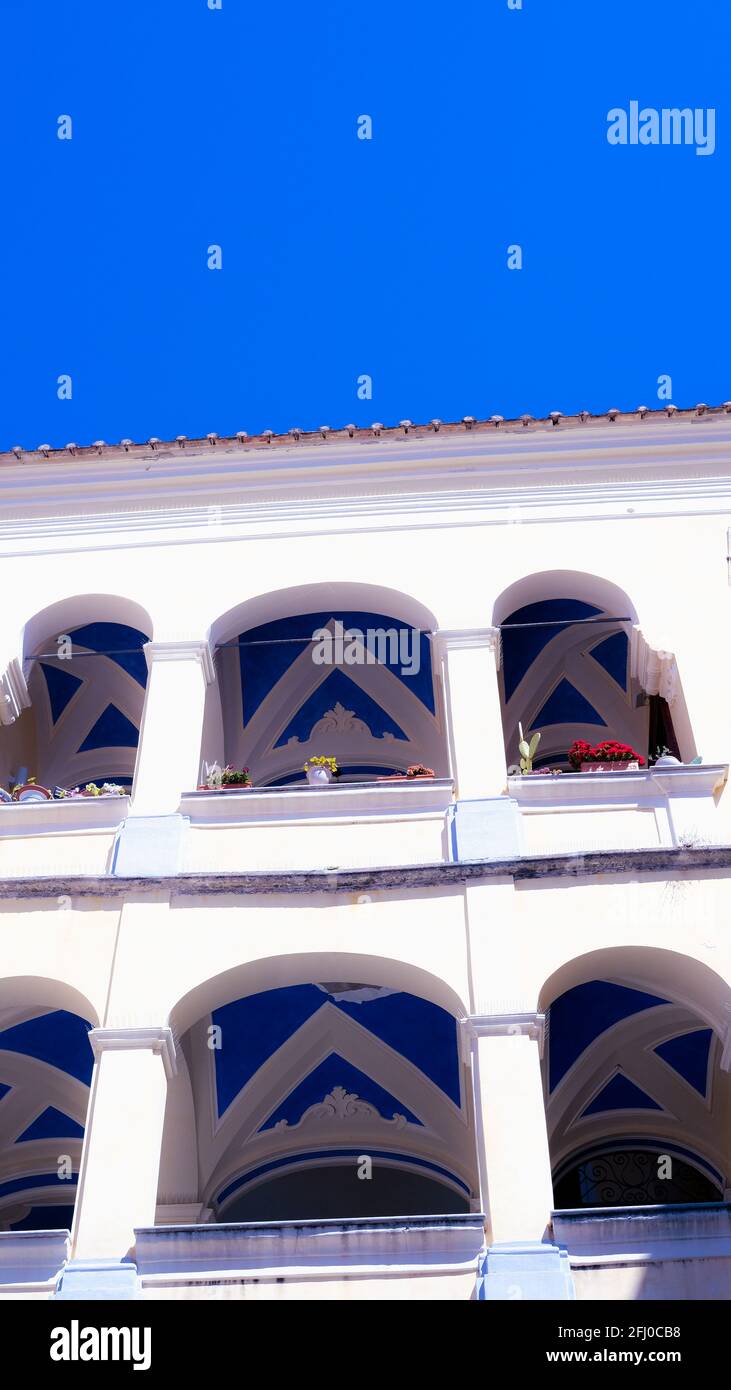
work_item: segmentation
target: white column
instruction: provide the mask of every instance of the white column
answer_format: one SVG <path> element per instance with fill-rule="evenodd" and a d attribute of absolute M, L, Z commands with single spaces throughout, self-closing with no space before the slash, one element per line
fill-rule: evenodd
<path fill-rule="evenodd" d="M 456 782 L 456 795 L 462 801 L 500 796 L 506 785 L 506 765 L 502 719 L 497 673 L 500 647 L 500 629 L 490 627 L 481 629 L 441 630 L 436 634 L 443 666 L 453 775 Z"/>
<path fill-rule="evenodd" d="M 132 806 L 132 815 L 163 815 L 177 811 L 182 793 L 196 789 L 198 782 L 206 688 L 216 678 L 209 645 L 204 639 L 172 642 L 148 642 L 144 647 L 149 673 L 141 727 Z"/>
<path fill-rule="evenodd" d="M 476 1118 L 482 1194 L 492 1244 L 543 1240 L 553 1206 L 551 1170 L 540 1063 L 544 1031 L 543 1014 L 512 1014 L 473 1016 L 462 1023 L 471 1042 Z"/>
<path fill-rule="evenodd" d="M 133 1243 L 135 1226 L 154 1226 L 163 1128 L 168 1081 L 175 1073 L 175 1052 L 171 1030 L 165 1026 L 122 1029 L 93 1029 L 89 1036 L 96 1059 L 89 1108 L 72 1237 L 73 1260 L 121 1260 Z"/>

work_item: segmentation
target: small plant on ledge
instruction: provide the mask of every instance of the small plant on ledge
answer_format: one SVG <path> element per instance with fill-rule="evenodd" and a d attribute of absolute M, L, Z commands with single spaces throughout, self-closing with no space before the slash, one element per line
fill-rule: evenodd
<path fill-rule="evenodd" d="M 533 769 L 533 759 L 541 739 L 541 732 L 535 732 L 533 736 L 528 742 L 524 737 L 521 723 L 518 723 L 519 740 L 518 750 L 520 755 L 520 772 L 524 775 L 531 773 Z"/>
<path fill-rule="evenodd" d="M 582 740 L 575 740 L 567 754 L 568 760 L 573 770 L 584 772 L 613 771 L 637 771 L 645 766 L 645 759 L 629 745 L 610 740 L 594 745 Z"/>
<path fill-rule="evenodd" d="M 434 778 L 435 775 L 434 770 L 429 768 L 422 764 L 419 763 L 408 766 L 406 774 L 407 778 Z"/>
<path fill-rule="evenodd" d="M 213 764 L 204 763 L 206 780 L 198 786 L 198 791 L 214 791 L 241 790 L 252 786 L 249 769 L 245 767 L 240 771 L 234 769 L 232 765 L 226 765 L 223 769 L 215 760 Z"/>
<path fill-rule="evenodd" d="M 230 765 L 226 765 L 221 774 L 221 786 L 223 789 L 232 788 L 239 789 L 252 786 L 251 779 L 249 775 L 249 769 L 245 767 L 240 771 L 236 770 Z"/>
<path fill-rule="evenodd" d="M 312 785 L 324 785 L 329 783 L 340 776 L 340 770 L 336 757 L 323 755 L 315 755 L 308 758 L 302 769 L 306 773 L 308 782 Z"/>

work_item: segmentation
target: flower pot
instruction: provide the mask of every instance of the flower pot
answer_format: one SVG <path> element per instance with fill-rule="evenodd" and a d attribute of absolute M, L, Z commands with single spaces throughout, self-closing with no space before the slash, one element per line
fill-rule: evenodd
<path fill-rule="evenodd" d="M 28 783 L 21 786 L 11 794 L 14 801 L 27 802 L 41 801 L 53 799 L 53 794 L 49 789 L 34 783 Z"/>
<path fill-rule="evenodd" d="M 251 783 L 240 783 L 238 784 L 223 784 L 220 788 L 216 789 L 225 792 L 239 792 L 250 789 L 252 785 Z"/>
<path fill-rule="evenodd" d="M 640 770 L 638 762 L 630 760 L 626 761 L 618 760 L 601 762 L 598 761 L 582 762 L 580 768 L 581 773 L 612 772 L 618 771 L 623 772 L 636 771 Z"/>
<path fill-rule="evenodd" d="M 306 774 L 309 785 L 326 785 L 332 782 L 332 772 L 327 768 L 320 765 L 308 768 Z"/>

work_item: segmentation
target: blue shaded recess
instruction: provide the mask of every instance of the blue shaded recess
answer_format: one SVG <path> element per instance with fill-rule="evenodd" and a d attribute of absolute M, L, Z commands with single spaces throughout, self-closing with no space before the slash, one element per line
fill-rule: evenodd
<path fill-rule="evenodd" d="M 93 1054 L 88 1039 L 88 1033 L 92 1025 L 70 1012 L 59 1010 L 44 1014 L 0 1031 L 0 1052 L 7 1051 L 34 1058 L 54 1066 L 88 1085 L 91 1079 L 93 1064 Z"/>
<path fill-rule="evenodd" d="M 211 1014 L 212 1023 L 221 1027 L 223 1046 L 214 1052 L 216 1079 L 218 1116 L 222 1115 L 243 1087 L 270 1056 L 313 1014 L 326 1003 L 327 996 L 313 984 L 306 984 L 255 994 L 217 1009 Z"/>
<path fill-rule="evenodd" d="M 603 1032 L 622 1019 L 648 1008 L 669 1002 L 657 996 L 605 981 L 595 980 L 575 987 L 562 995 L 551 1005 L 549 1013 L 549 1082 L 551 1091 L 591 1042 Z"/>
<path fill-rule="evenodd" d="M 638 1086 L 622 1073 L 618 1072 L 603 1088 L 582 1113 L 582 1117 L 594 1114 L 626 1109 L 641 1109 L 662 1110 L 660 1106 Z"/>
<path fill-rule="evenodd" d="M 302 654 L 315 631 L 334 619 L 342 621 L 344 628 L 356 628 L 365 633 L 369 629 L 403 628 L 409 626 L 385 615 L 337 610 L 320 612 L 296 615 L 265 624 L 240 634 L 239 661 L 242 692 L 243 722 L 247 724 L 262 702 L 295 660 Z M 412 676 L 402 675 L 400 663 L 386 663 L 388 669 L 412 691 L 433 714 L 435 710 L 429 637 L 419 634 L 420 671 Z"/>
<path fill-rule="evenodd" d="M 275 747 L 285 745 L 290 737 L 296 737 L 301 741 L 307 740 L 316 721 L 339 702 L 347 709 L 352 710 L 356 717 L 363 719 L 375 737 L 390 733 L 400 740 L 408 740 L 404 730 L 342 669 L 338 668 L 333 670 L 303 704 L 293 717 L 277 741 Z"/>
<path fill-rule="evenodd" d="M 110 703 L 103 712 L 85 738 L 78 751 L 82 752 L 102 748 L 137 748 L 139 735 L 137 728 L 115 705 Z"/>
<path fill-rule="evenodd" d="M 102 652 L 134 678 L 145 689 L 148 672 L 146 659 L 142 649 L 144 644 L 151 639 L 145 634 L 129 626 L 115 623 L 96 622 L 75 629 L 71 634 L 74 645 L 85 647 L 92 651 Z M 93 665 L 89 661 L 88 668 Z"/>
<path fill-rule="evenodd" d="M 68 1115 L 51 1106 L 46 1108 L 14 1142 L 19 1143 L 48 1138 L 59 1139 L 79 1138 L 84 1139 L 84 1128 Z"/>
<path fill-rule="evenodd" d="M 273 1128 L 276 1123 L 284 1119 L 291 1125 L 296 1124 L 309 1106 L 319 1103 L 337 1086 L 341 1086 L 351 1093 L 375 1106 L 384 1118 L 390 1120 L 396 1112 L 403 1114 L 410 1123 L 421 1125 L 421 1121 L 399 1100 L 360 1070 L 335 1053 L 332 1053 L 305 1078 L 304 1078 L 260 1127 L 261 1131 Z"/>
<path fill-rule="evenodd" d="M 0 1082 L 0 1100 L 11 1090 L 10 1086 Z"/>
<path fill-rule="evenodd" d="M 592 649 L 590 654 L 624 691 L 627 686 L 627 672 L 629 645 L 626 633 L 620 631 L 609 636 Z"/>
<path fill-rule="evenodd" d="M 704 1029 L 680 1035 L 657 1046 L 654 1051 L 697 1091 L 704 1098 L 707 1090 L 709 1051 L 713 1035 L 712 1029 Z"/>
<path fill-rule="evenodd" d="M 40 663 L 40 667 L 45 679 L 51 708 L 52 721 L 55 724 L 79 688 L 83 683 L 82 679 L 60 668 Z"/>
<path fill-rule="evenodd" d="M 460 1102 L 459 1067 L 455 1019 L 443 1009 L 423 999 L 404 993 L 396 993 L 359 1004 L 337 1001 L 312 984 L 263 992 L 235 1002 L 212 1012 L 212 1023 L 221 1027 L 224 1046 L 214 1051 L 217 1094 L 217 1114 L 221 1116 L 243 1087 L 276 1050 L 311 1016 L 329 1001 L 413 1063 L 459 1106 Z"/>
<path fill-rule="evenodd" d="M 459 1064 L 457 1047 L 456 1020 L 452 1015 L 429 1001 L 406 993 L 396 993 L 359 1004 L 345 1002 L 336 1004 L 347 1014 L 413 1063 L 459 1106 L 460 1102 Z"/>
<path fill-rule="evenodd" d="M 563 631 L 568 621 L 600 615 L 602 610 L 582 601 L 570 599 L 551 599 L 529 604 L 511 614 L 501 626 L 502 663 L 505 695 L 506 700 L 510 699 L 521 680 L 537 657 L 550 642 Z M 531 623 L 551 623 L 544 627 L 517 627 L 511 631 L 511 624 L 526 624 Z"/>
<path fill-rule="evenodd" d="M 42 1205 L 44 1206 L 33 1207 L 23 1219 L 12 1224 L 10 1229 L 14 1231 L 65 1230 L 70 1230 L 73 1221 L 74 1205 L 62 1206 Z"/>
<path fill-rule="evenodd" d="M 606 722 L 583 695 L 566 678 L 562 678 L 531 723 L 531 728 L 536 729 L 553 724 L 594 724 L 606 727 Z"/>
<path fill-rule="evenodd" d="M 66 1194 L 75 1190 L 78 1174 L 73 1174 L 72 1178 L 62 1177 L 58 1170 L 45 1174 L 27 1175 L 0 1182 L 0 1198 L 9 1195 L 46 1187 L 62 1186 Z"/>

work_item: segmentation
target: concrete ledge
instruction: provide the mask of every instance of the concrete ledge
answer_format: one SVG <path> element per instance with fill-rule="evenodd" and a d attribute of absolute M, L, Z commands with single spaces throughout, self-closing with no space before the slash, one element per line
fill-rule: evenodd
<path fill-rule="evenodd" d="M 50 834 L 64 834 L 70 831 L 93 831 L 101 829 L 115 829 L 128 817 L 130 800 L 128 796 L 90 797 L 68 798 L 49 801 L 0 803 L 0 837 L 31 837 Z"/>
<path fill-rule="evenodd" d="M 279 1275 L 305 1271 L 321 1275 L 323 1270 L 388 1266 L 423 1270 L 463 1265 L 474 1266 L 484 1246 L 484 1215 L 477 1213 L 458 1215 L 368 1218 L 346 1220 L 212 1224 L 142 1228 L 135 1231 L 136 1262 L 140 1276 L 235 1271 L 278 1271 Z"/>
<path fill-rule="evenodd" d="M 448 778 L 416 778 L 406 780 L 335 783 L 321 787 L 314 787 L 307 784 L 223 792 L 207 791 L 188 793 L 181 798 L 181 811 L 194 824 L 257 824 L 270 821 L 287 822 L 360 818 L 381 815 L 389 817 L 402 812 L 412 815 L 421 812 L 442 813 L 452 804 L 453 782 Z"/>
<path fill-rule="evenodd" d="M 731 1258 L 731 1203 L 712 1203 L 576 1209 L 554 1212 L 552 1216 L 553 1231 L 557 1240 L 568 1249 L 572 1263 L 613 1264 L 718 1257 Z"/>
<path fill-rule="evenodd" d="M 601 851 L 578 853 L 363 869 L 226 873 L 193 873 L 165 876 L 73 875 L 29 876 L 0 880 L 0 899 L 49 899 L 64 895 L 83 897 L 124 897 L 129 893 L 163 890 L 178 896 L 311 893 L 445 887 L 493 879 L 538 880 L 560 876 L 585 880 L 593 876 L 644 874 L 665 876 L 677 873 L 688 879 L 705 872 L 723 874 L 731 870 L 731 845 Z"/>
<path fill-rule="evenodd" d="M 54 1280 L 67 1260 L 70 1235 L 68 1230 L 14 1231 L 0 1233 L 0 1287 L 9 1284 L 30 1284 Z"/>

